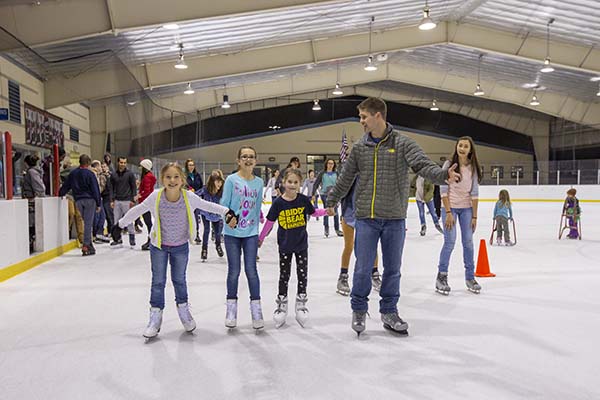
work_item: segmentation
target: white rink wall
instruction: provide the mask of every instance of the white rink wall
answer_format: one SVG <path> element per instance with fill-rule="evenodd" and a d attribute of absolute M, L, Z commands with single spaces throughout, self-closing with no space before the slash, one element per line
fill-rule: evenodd
<path fill-rule="evenodd" d="M 497 201 L 499 191 L 505 189 L 509 191 L 511 201 L 517 202 L 522 201 L 539 202 L 556 201 L 562 202 L 566 197 L 566 191 L 573 187 L 577 190 L 576 197 L 582 202 L 600 202 L 600 185 L 518 185 L 507 185 L 480 186 L 480 191 L 479 195 L 480 201 Z"/>

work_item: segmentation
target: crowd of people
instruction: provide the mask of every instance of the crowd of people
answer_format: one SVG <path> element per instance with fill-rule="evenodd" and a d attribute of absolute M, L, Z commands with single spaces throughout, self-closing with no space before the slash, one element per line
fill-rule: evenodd
<path fill-rule="evenodd" d="M 466 136 L 457 139 L 450 158 L 441 166 L 430 160 L 415 141 L 403 135 L 386 122 L 387 105 L 378 98 L 368 98 L 358 105 L 359 118 L 365 133 L 339 165 L 334 159 L 327 159 L 321 172 L 310 171 L 304 176 L 299 158 L 293 156 L 286 168 L 272 171 L 266 185 L 261 177 L 254 175 L 259 155 L 252 146 L 242 146 L 236 156 L 237 170 L 226 177 L 221 170 L 212 170 L 205 184 L 192 159 L 187 159 L 184 164 L 170 163 L 161 168 L 157 181 L 150 158 L 139 161 L 139 181 L 129 168 L 127 158 L 118 156 L 116 169 L 107 153 L 101 162 L 81 154 L 77 169 L 60 153 L 62 163 L 60 195 L 69 201 L 69 230 L 74 224 L 83 256 L 96 254 L 94 244 L 109 243 L 111 248 L 122 247 L 125 233 L 131 248 L 136 246 L 137 221 L 143 218 L 148 237 L 140 250 L 149 251 L 152 274 L 149 322 L 143 336 L 153 338 L 160 332 L 164 307 L 167 269 L 170 264 L 178 314 L 186 331 L 194 330 L 196 325 L 189 309 L 186 276 L 191 244 L 201 244 L 201 261 L 207 262 L 209 243 L 213 240 L 217 257 L 227 257 L 225 326 L 231 329 L 237 327 L 239 277 L 243 266 L 250 294 L 250 311 L 254 330 L 264 328 L 259 274 L 257 269 L 258 251 L 276 223 L 280 276 L 273 319 L 277 328 L 285 324 L 288 312 L 289 283 L 294 259 L 298 281 L 294 306 L 296 320 L 303 327 L 308 321 L 308 268 L 310 263 L 307 225 L 311 217 L 323 220 L 324 237 L 329 237 L 329 217 L 333 218 L 335 234 L 343 239 L 336 292 L 351 299 L 352 318 L 351 327 L 359 335 L 365 330 L 370 290 L 380 292 L 379 310 L 384 328 L 402 334 L 408 333 L 408 324 L 398 313 L 402 256 L 406 235 L 406 217 L 409 197 L 415 197 L 420 223 L 420 236 L 427 235 L 426 207 L 436 230 L 443 235 L 434 290 L 444 295 L 450 295 L 448 281 L 449 265 L 459 226 L 463 250 L 465 287 L 471 292 L 479 294 L 482 288 L 475 278 L 473 235 L 477 227 L 479 186 L 482 174 L 473 140 Z M 30 213 L 34 211 L 33 200 L 48 193 L 49 174 L 43 169 L 53 160 L 45 160 L 40 167 L 36 156 L 25 156 L 27 167 L 23 181 L 23 197 L 29 199 Z M 509 192 L 501 189 L 493 215 L 497 244 L 512 245 L 509 226 L 513 215 Z M 577 225 L 581 210 L 573 188 L 568 193 L 563 212 L 567 219 L 570 239 L 580 237 Z M 268 192 L 271 204 L 265 219 L 260 211 Z M 352 252 L 356 257 L 351 286 L 349 269 Z M 441 213 L 434 204 L 437 186 L 440 194 Z M 411 180 L 409 175 L 412 171 L 417 175 Z M 377 257 L 379 246 L 383 257 Z M 324 207 L 319 209 L 319 197 Z M 383 268 L 380 274 L 379 258 Z"/>

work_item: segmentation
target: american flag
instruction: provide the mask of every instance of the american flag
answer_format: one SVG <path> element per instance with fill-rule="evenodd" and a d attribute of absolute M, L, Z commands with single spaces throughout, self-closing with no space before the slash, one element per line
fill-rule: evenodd
<path fill-rule="evenodd" d="M 346 133 L 344 128 L 342 135 L 342 142 L 340 150 L 340 154 L 339 158 L 341 163 L 345 162 L 348 156 L 348 152 L 349 148 Z"/>

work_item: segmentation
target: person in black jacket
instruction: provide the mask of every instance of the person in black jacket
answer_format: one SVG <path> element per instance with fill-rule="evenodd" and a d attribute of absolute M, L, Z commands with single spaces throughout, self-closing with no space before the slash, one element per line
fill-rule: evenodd
<path fill-rule="evenodd" d="M 84 234 L 82 250 L 82 256 L 95 255 L 95 249 L 92 243 L 92 232 L 94 221 L 95 213 L 100 211 L 101 203 L 100 191 L 96 175 L 89 168 L 92 159 L 86 154 L 82 154 L 79 159 L 80 166 L 76 169 L 72 170 L 67 179 L 60 189 L 59 196 L 64 197 L 70 189 L 72 191 L 76 205 L 84 221 Z"/>
<path fill-rule="evenodd" d="M 194 160 L 188 158 L 185 163 L 185 170 L 187 182 L 188 189 L 198 192 L 203 188 L 203 183 L 201 175 L 197 172 Z M 200 244 L 201 240 L 199 236 L 199 223 L 201 215 L 199 210 L 195 210 L 194 214 L 196 222 L 196 231 L 197 233 L 195 241 L 196 244 Z"/>
<path fill-rule="evenodd" d="M 117 222 L 126 214 L 129 209 L 135 205 L 134 201 L 134 197 L 137 193 L 136 180 L 134 175 L 131 171 L 127 169 L 127 157 L 118 157 L 118 168 L 116 172 L 112 174 L 110 179 L 111 197 L 111 207 L 114 213 L 114 224 L 113 229 L 117 226 Z M 135 232 L 133 223 L 128 225 L 129 242 L 132 249 L 135 245 Z M 123 245 L 119 235 L 115 235 L 111 246 L 115 247 Z"/>

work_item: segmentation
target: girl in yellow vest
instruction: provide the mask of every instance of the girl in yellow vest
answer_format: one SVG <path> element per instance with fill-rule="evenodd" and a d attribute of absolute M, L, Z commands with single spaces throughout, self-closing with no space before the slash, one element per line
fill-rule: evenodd
<path fill-rule="evenodd" d="M 161 168 L 160 179 L 164 187 L 153 191 L 142 203 L 132 208 L 118 222 L 119 227 L 125 227 L 141 215 L 149 211 L 154 221 L 150 234 L 150 250 L 152 274 L 152 281 L 150 301 L 150 319 L 147 327 L 142 336 L 148 338 L 154 338 L 160 330 L 165 302 L 164 292 L 166 283 L 167 263 L 171 263 L 171 277 L 175 291 L 175 298 L 179 317 L 186 331 L 190 332 L 194 330 L 196 325 L 189 309 L 186 276 L 186 272 L 189 255 L 189 242 L 193 243 L 196 236 L 196 225 L 194 221 L 194 211 L 197 209 L 223 216 L 230 227 L 235 227 L 237 220 L 234 213 L 226 207 L 202 199 L 193 193 L 183 189 L 186 180 L 184 173 L 180 166 L 175 163 L 170 163 Z"/>

